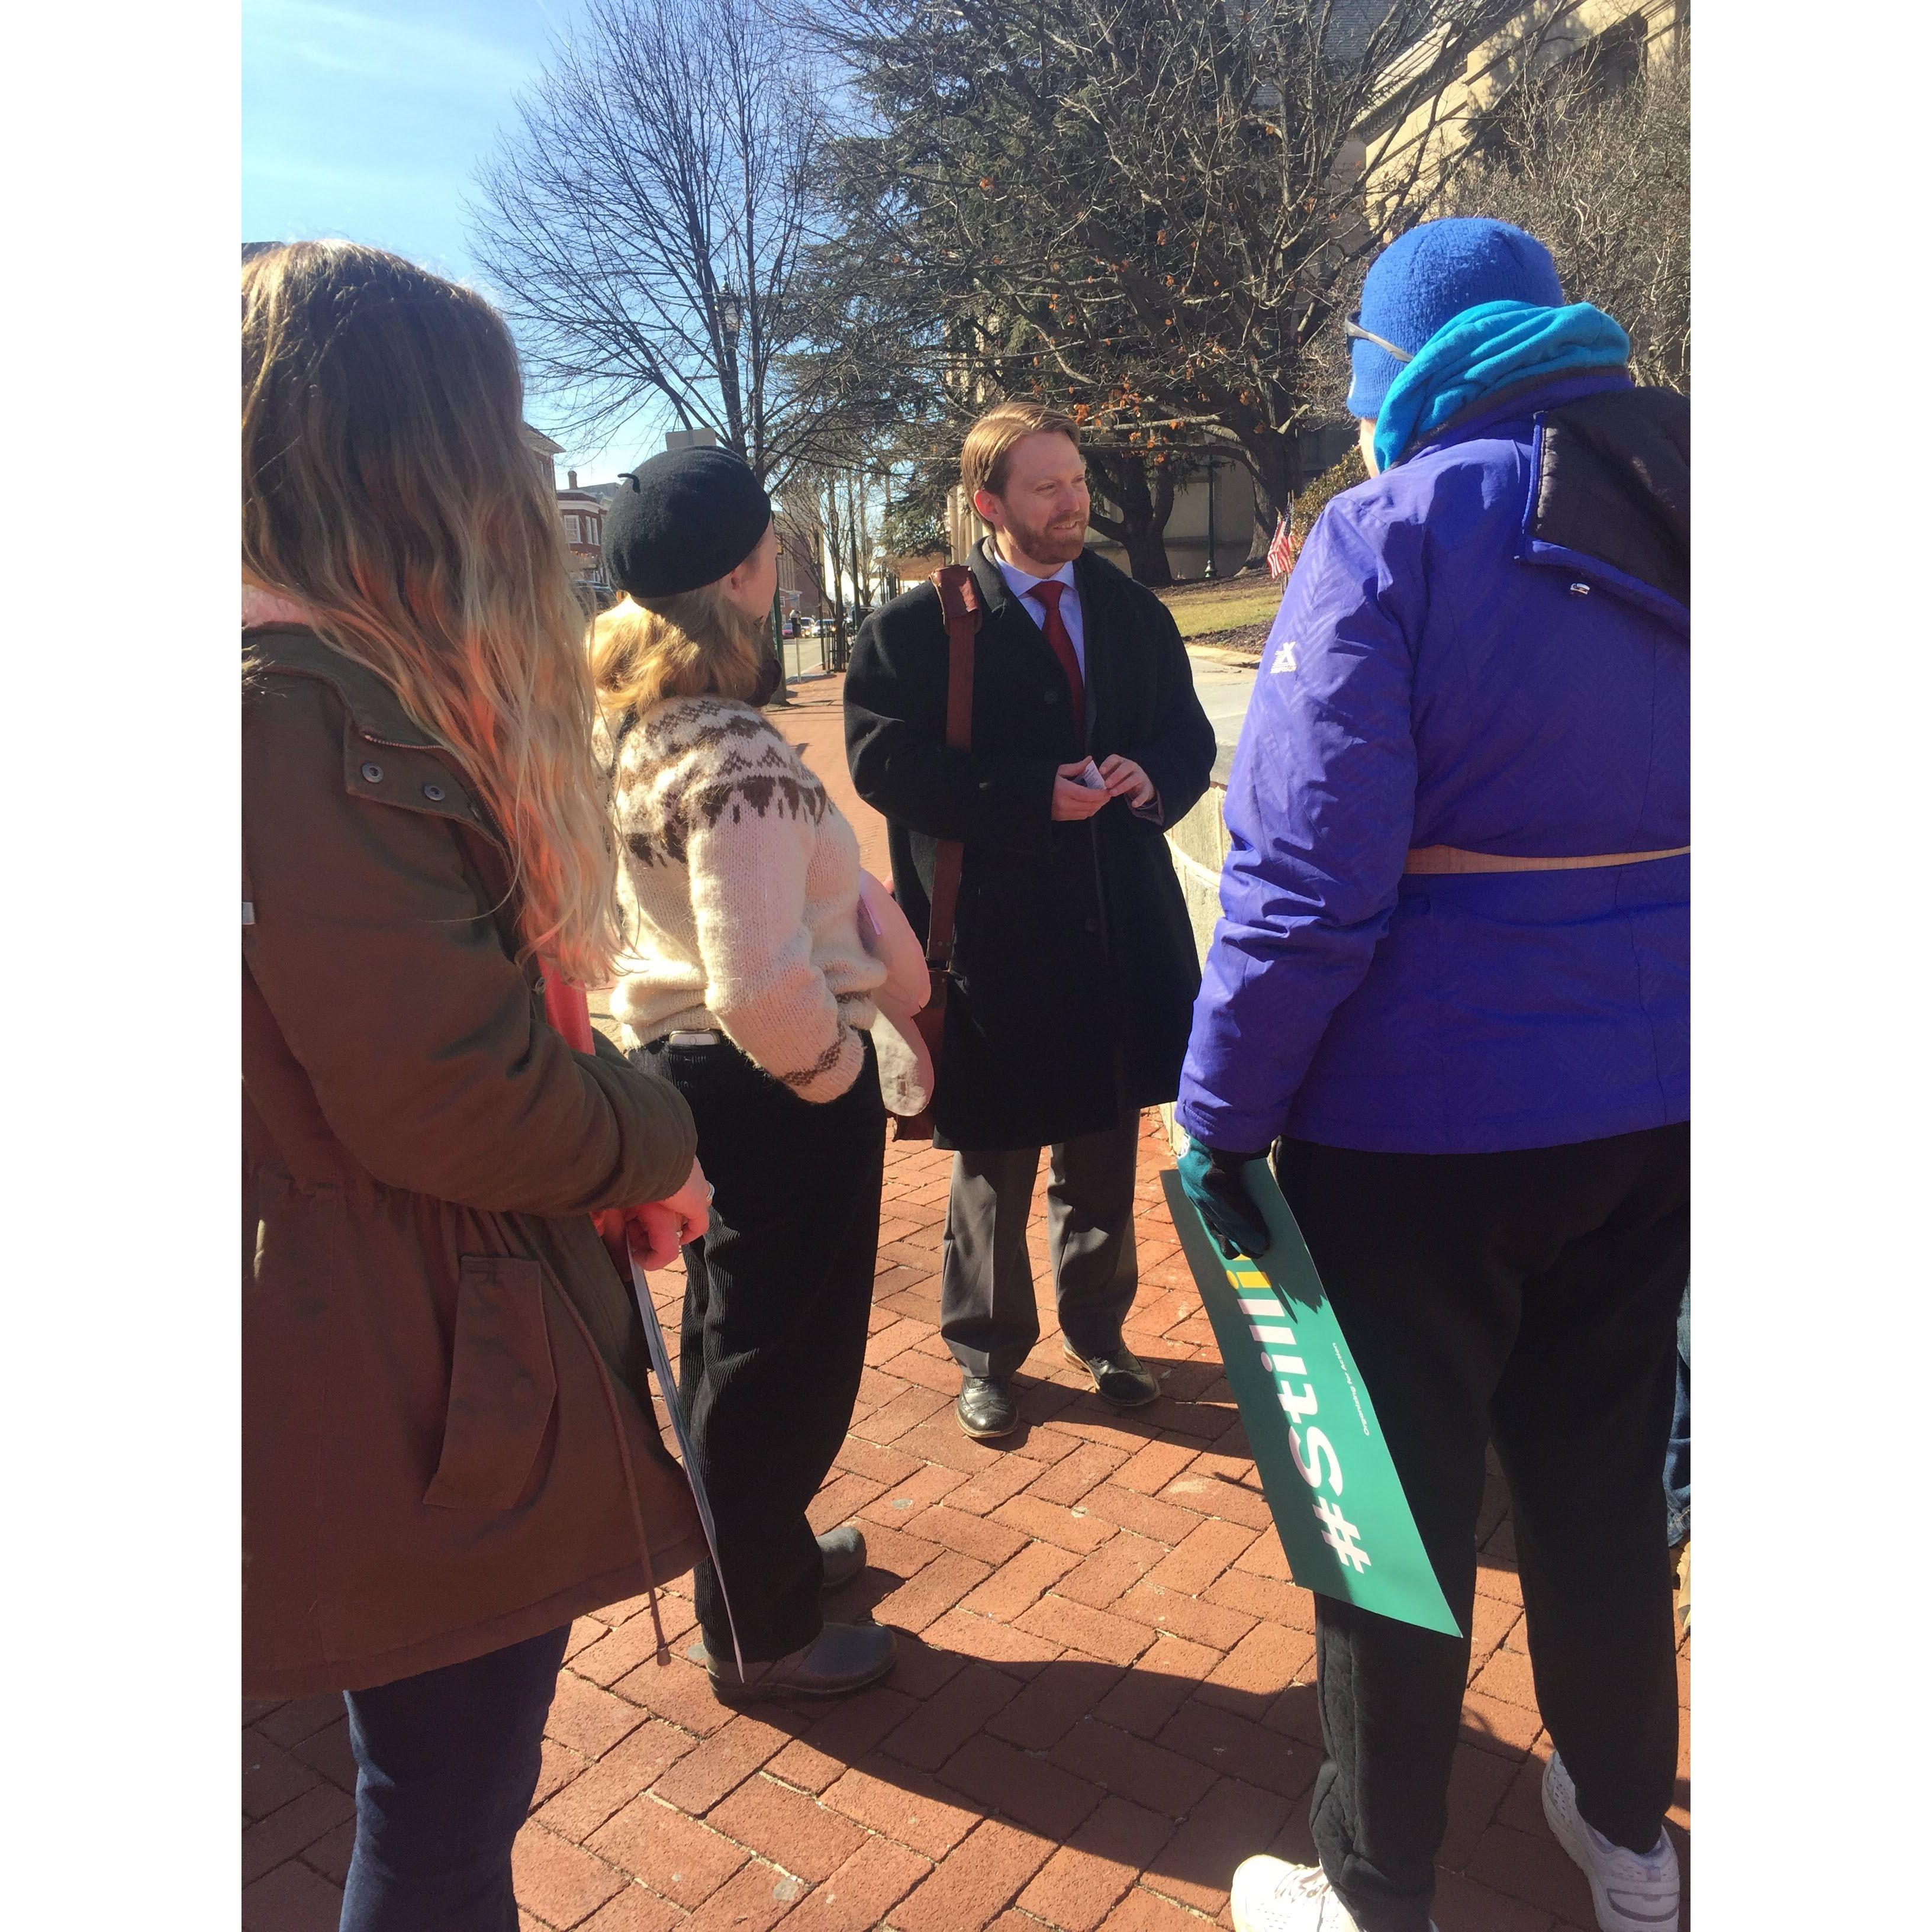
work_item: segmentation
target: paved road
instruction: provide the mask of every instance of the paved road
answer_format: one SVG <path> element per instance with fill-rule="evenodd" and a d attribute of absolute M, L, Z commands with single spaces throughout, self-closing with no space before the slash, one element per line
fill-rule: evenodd
<path fill-rule="evenodd" d="M 823 673 L 827 668 L 827 658 L 835 640 L 830 634 L 822 636 L 802 636 L 783 639 L 784 662 L 788 678 Z"/>
<path fill-rule="evenodd" d="M 1216 730 L 1218 748 L 1214 773 L 1216 778 L 1225 780 L 1228 765 L 1250 698 L 1256 674 L 1252 668 L 1238 668 L 1207 652 L 1190 650 L 1196 692 Z"/>

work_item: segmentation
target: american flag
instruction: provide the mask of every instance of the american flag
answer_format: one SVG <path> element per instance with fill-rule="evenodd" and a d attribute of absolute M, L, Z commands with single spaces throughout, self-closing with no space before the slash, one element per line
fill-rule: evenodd
<path fill-rule="evenodd" d="M 1267 562 L 1271 578 L 1277 580 L 1285 577 L 1294 565 L 1297 548 L 1291 532 L 1288 517 L 1285 514 L 1280 520 L 1276 530 L 1267 554 Z"/>

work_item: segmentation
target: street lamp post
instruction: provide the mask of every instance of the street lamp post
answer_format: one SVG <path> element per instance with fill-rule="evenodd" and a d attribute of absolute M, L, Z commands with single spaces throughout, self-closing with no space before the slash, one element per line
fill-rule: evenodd
<path fill-rule="evenodd" d="M 1216 465 L 1211 455 L 1208 460 L 1208 504 L 1207 509 L 1208 532 L 1207 535 L 1208 550 L 1204 578 L 1211 580 L 1216 575 L 1215 560 L 1216 508 Z"/>

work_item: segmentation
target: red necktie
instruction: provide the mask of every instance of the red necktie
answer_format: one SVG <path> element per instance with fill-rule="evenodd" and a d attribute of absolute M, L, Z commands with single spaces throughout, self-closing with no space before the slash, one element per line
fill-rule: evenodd
<path fill-rule="evenodd" d="M 1082 742 L 1084 742 L 1084 685 L 1079 661 L 1059 608 L 1059 601 L 1067 586 L 1057 578 L 1039 581 L 1029 586 L 1024 594 L 1039 600 L 1046 606 L 1043 634 L 1060 664 L 1070 686 L 1076 734 Z"/>

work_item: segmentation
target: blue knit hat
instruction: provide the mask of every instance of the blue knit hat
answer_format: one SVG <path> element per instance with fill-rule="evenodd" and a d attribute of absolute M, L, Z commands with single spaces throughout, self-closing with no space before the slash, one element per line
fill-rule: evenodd
<path fill-rule="evenodd" d="M 1359 326 L 1413 355 L 1449 320 L 1469 308 L 1497 300 L 1561 307 L 1564 298 L 1554 262 L 1545 246 L 1522 230 L 1491 218 L 1448 218 L 1420 224 L 1389 245 L 1372 262 L 1363 286 Z M 1352 382 L 1346 408 L 1354 418 L 1373 419 L 1403 364 L 1376 344 L 1356 338 L 1351 341 Z"/>

